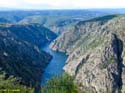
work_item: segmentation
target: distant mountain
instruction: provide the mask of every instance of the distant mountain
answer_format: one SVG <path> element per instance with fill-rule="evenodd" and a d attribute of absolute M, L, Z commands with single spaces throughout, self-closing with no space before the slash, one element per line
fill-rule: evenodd
<path fill-rule="evenodd" d="M 69 18 L 71 17 L 62 16 L 56 17 L 58 16 L 30 16 L 28 17 L 27 17 L 20 21 L 19 24 L 25 24 L 36 23 L 41 24 L 46 27 L 50 29 L 57 34 L 60 34 L 65 31 L 65 30 L 71 28 L 69 27 L 75 24 L 81 20 L 84 20 L 84 18 L 71 18 L 73 17 Z"/>
<path fill-rule="evenodd" d="M 106 9 L 91 9 L 75 10 L 26 10 L 28 9 L 24 10 L 12 9 L 13 10 L 4 11 L 0 11 L 0 18 L 6 19 L 7 20 L 12 23 L 23 23 L 21 24 L 30 23 L 37 23 L 42 24 L 56 33 L 59 34 L 68 29 L 70 29 L 70 25 L 71 26 L 75 24 L 79 21 L 85 20 L 96 17 L 103 16 L 103 15 L 119 13 L 123 13 L 124 9 L 108 9 L 110 10 Z M 21 15 L 16 15 L 19 14 Z"/>
<path fill-rule="evenodd" d="M 55 32 L 55 33 L 60 34 L 68 29 L 70 29 L 71 26 L 82 20 L 86 20 L 94 17 L 100 16 L 106 14 L 102 12 L 97 12 L 93 11 L 93 12 L 86 10 L 51 10 L 51 11 L 49 10 L 47 11 L 43 11 L 39 12 L 39 15 L 35 15 L 26 17 L 20 21 L 18 22 L 21 24 L 36 23 L 37 23 L 41 24 Z"/>
<path fill-rule="evenodd" d="M 87 9 L 89 10 L 50 10 L 38 12 L 36 15 L 26 17 L 20 21 L 18 22 L 22 24 L 33 23 L 37 23 L 41 24 L 55 32 L 55 33 L 60 34 L 65 31 L 68 30 L 74 25 L 78 22 L 80 21 L 87 20 L 92 18 L 101 16 L 109 14 L 114 14 L 118 13 L 121 14 L 125 13 L 124 10 L 125 9 L 89 9 L 91 10 Z M 37 15 L 38 14 L 40 15 Z"/>
<path fill-rule="evenodd" d="M 93 11 L 89 10 L 91 11 L 87 10 L 9 10 L 7 11 L 0 11 L 0 18 L 6 18 L 8 20 L 12 22 L 18 22 L 26 17 L 31 16 L 49 16 L 47 17 L 52 16 L 60 17 L 58 16 L 65 17 L 65 16 L 68 17 L 79 17 L 77 18 L 82 17 L 83 17 L 84 14 L 84 17 L 88 18 L 89 15 L 89 17 L 98 16 L 104 14 L 103 12 L 99 12 Z M 21 15 L 16 15 L 19 14 Z"/>
<path fill-rule="evenodd" d="M 117 9 L 113 8 L 115 9 L 108 8 L 106 9 L 93 9 L 93 11 L 99 11 L 97 12 L 101 11 L 112 14 L 125 14 L 125 8 L 117 8 L 119 9 L 115 8 Z"/>
<path fill-rule="evenodd" d="M 94 17 L 103 15 L 108 14 L 125 13 L 125 9 L 124 8 L 122 9 L 84 9 L 70 10 L 66 9 L 68 10 L 64 9 L 66 10 L 30 10 L 26 9 L 22 10 L 24 9 L 20 10 L 22 9 L 5 8 L 1 8 L 0 11 L 0 18 L 6 18 L 10 21 L 16 22 L 21 20 L 22 19 L 29 16 L 54 16 L 58 17 L 61 16 L 65 17 L 63 16 L 67 17 L 65 16 L 70 17 L 75 17 L 79 18 L 83 17 L 87 18 L 90 17 Z M 19 14 L 21 15 L 16 15 Z"/>
<path fill-rule="evenodd" d="M 75 25 L 72 29 L 72 30 L 67 31 L 61 35 L 51 44 L 51 48 L 54 50 L 66 52 L 69 56 L 67 60 L 67 62 L 64 68 L 65 72 L 66 72 L 72 76 L 74 76 L 77 83 L 82 92 L 80 93 L 120 93 L 118 92 L 124 93 L 125 91 L 125 71 L 124 67 L 125 63 L 125 50 L 124 52 L 125 44 L 125 25 L 124 27 L 125 21 L 125 16 L 123 15 L 108 15 L 110 16 L 105 16 L 92 19 L 91 20 L 81 21 Z"/>

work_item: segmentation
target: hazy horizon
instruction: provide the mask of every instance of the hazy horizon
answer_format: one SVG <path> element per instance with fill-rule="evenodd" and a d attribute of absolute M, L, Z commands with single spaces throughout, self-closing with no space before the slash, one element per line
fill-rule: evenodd
<path fill-rule="evenodd" d="M 10 0 L 3 0 L 5 1 L 0 0 L 0 8 L 16 9 L 30 9 L 39 10 L 37 9 L 41 10 L 48 9 L 48 10 L 53 9 L 110 9 L 125 8 L 125 1 L 121 0 L 86 0 L 88 1 L 84 0 L 35 0 L 37 1 L 31 0 L 11 0 L 11 3 Z"/>

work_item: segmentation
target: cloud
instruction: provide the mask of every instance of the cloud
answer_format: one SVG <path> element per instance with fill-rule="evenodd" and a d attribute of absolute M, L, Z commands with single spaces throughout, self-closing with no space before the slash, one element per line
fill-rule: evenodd
<path fill-rule="evenodd" d="M 46 8 L 44 9 L 49 8 L 47 9 L 52 8 L 54 9 L 55 8 L 59 9 L 57 8 L 61 9 L 70 8 L 70 9 L 75 8 L 121 8 L 125 7 L 125 1 L 123 0 L 0 0 L 0 5 L 1 7 L 5 7 L 20 8 L 35 8 L 33 9 L 42 8 L 40 9 L 44 8 L 42 9 Z"/>

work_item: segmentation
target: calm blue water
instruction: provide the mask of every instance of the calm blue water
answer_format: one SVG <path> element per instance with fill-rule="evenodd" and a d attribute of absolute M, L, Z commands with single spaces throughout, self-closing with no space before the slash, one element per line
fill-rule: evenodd
<path fill-rule="evenodd" d="M 43 74 L 41 83 L 44 84 L 45 84 L 48 79 L 50 79 L 55 76 L 63 73 L 64 72 L 63 69 L 64 66 L 67 58 L 68 57 L 64 54 L 66 53 L 64 53 L 53 51 L 49 48 L 49 44 L 51 43 L 47 44 L 43 47 L 42 48 L 43 50 L 47 52 L 53 56 L 53 58 L 46 68 L 44 73 Z"/>

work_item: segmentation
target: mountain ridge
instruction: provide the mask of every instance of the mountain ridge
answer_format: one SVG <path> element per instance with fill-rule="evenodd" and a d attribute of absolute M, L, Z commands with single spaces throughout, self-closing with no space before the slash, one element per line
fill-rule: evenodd
<path fill-rule="evenodd" d="M 100 21 L 96 20 L 93 21 L 93 19 L 86 22 L 86 21 L 81 22 L 75 25 L 73 29 L 65 32 L 59 37 L 51 44 L 52 49 L 67 52 L 69 56 L 67 60 L 66 64 L 64 67 L 65 72 L 71 75 L 71 76 L 75 76 L 75 81 L 79 86 L 80 90 L 81 88 L 82 93 L 117 93 L 121 92 L 124 93 L 125 91 L 125 81 L 124 76 L 125 76 L 124 72 L 125 70 L 123 66 L 125 63 L 125 53 L 124 49 L 125 45 L 125 35 L 124 31 L 125 29 L 124 25 L 125 23 L 125 16 L 123 15 L 124 16 L 119 15 L 115 17 L 110 15 L 109 17 L 109 15 L 104 17 L 98 18 L 101 19 Z M 108 20 L 103 19 L 106 18 L 108 17 Z"/>

